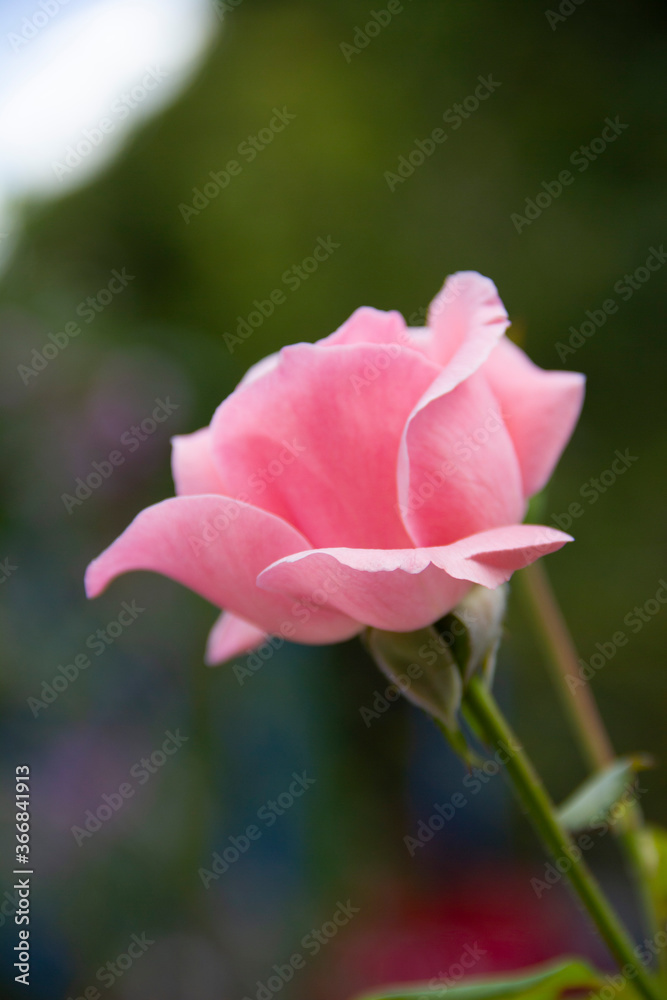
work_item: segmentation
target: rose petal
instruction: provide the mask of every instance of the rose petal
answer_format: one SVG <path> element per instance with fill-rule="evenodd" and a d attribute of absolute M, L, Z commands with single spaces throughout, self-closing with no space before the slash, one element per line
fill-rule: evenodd
<path fill-rule="evenodd" d="M 517 524 L 484 531 L 459 541 L 448 547 L 445 567 L 452 576 L 470 581 L 492 589 L 507 581 L 514 571 L 529 565 L 542 556 L 558 550 L 565 544 L 573 540 L 572 536 L 557 529 L 547 526 L 532 524 Z"/>
<path fill-rule="evenodd" d="M 280 595 L 272 595 L 256 587 L 256 578 L 263 568 L 283 556 L 309 548 L 309 543 L 293 527 L 272 514 L 226 497 L 208 496 L 189 496 L 168 499 L 141 512 L 118 539 L 89 566 L 86 575 L 86 589 L 89 597 L 95 597 L 104 590 L 110 581 L 122 573 L 139 569 L 152 570 L 184 584 L 216 605 L 254 622 L 268 633 L 278 633 L 287 622 L 295 627 L 294 638 L 298 641 L 320 643 L 340 640 L 354 634 L 358 627 L 340 614 L 321 608 L 304 622 L 294 615 L 293 602 Z"/>
<path fill-rule="evenodd" d="M 260 360 L 249 368 L 241 380 L 238 386 L 244 386 L 262 377 L 276 367 L 279 361 L 279 352 L 275 352 Z"/>
<path fill-rule="evenodd" d="M 524 496 L 529 497 L 543 488 L 551 476 L 554 468 L 572 434 L 582 407 L 585 388 L 585 378 L 582 374 L 563 371 L 545 371 L 533 363 L 520 348 L 504 338 L 493 351 L 484 367 L 484 372 L 501 406 L 505 423 L 512 438 L 522 472 Z"/>
<path fill-rule="evenodd" d="M 483 530 L 520 522 L 526 512 L 520 470 L 512 441 L 500 414 L 500 408 L 483 374 L 478 372 L 449 392 L 430 400 L 428 404 L 416 409 L 407 426 L 399 460 L 399 500 L 404 521 L 417 545 L 428 546 L 448 544 Z"/>
<path fill-rule="evenodd" d="M 369 307 L 359 307 L 346 322 L 333 333 L 327 337 L 316 342 L 321 346 L 337 346 L 345 344 L 406 344 L 407 337 L 405 321 L 398 311 L 384 311 Z"/>
<path fill-rule="evenodd" d="M 479 533 L 451 545 L 407 550 L 369 550 L 345 548 L 332 548 L 295 553 L 279 560 L 259 574 L 258 584 L 274 592 L 299 597 L 306 593 L 312 594 L 319 588 L 328 592 L 330 606 L 366 625 L 394 631 L 410 631 L 427 626 L 451 610 L 474 582 L 493 589 L 509 579 L 513 571 L 527 565 L 546 553 L 556 550 L 572 538 L 559 530 L 537 525 L 514 525 Z"/>
<path fill-rule="evenodd" d="M 328 347 L 304 344 L 283 349 L 278 367 L 234 394 L 219 407 L 212 422 L 214 454 L 229 492 L 274 513 L 296 527 L 312 544 L 375 547 L 398 547 L 412 545 L 398 512 L 396 474 L 398 444 L 408 416 L 439 370 L 417 352 L 395 345 L 353 345 Z"/>
<path fill-rule="evenodd" d="M 267 633 L 231 612 L 223 612 L 214 625 L 208 637 L 205 660 L 208 665 L 216 665 L 255 648 L 263 643 L 267 637 Z"/>
<path fill-rule="evenodd" d="M 444 367 L 443 375 L 439 381 L 438 394 L 448 391 L 478 369 L 489 355 L 509 325 L 506 311 L 500 299 L 495 284 L 489 279 L 474 271 L 456 273 L 448 278 L 443 288 L 430 305 L 427 322 L 431 337 L 428 353 L 432 360 Z"/>
<path fill-rule="evenodd" d="M 188 435 L 180 435 L 172 438 L 172 472 L 177 495 L 222 494 L 226 493 L 213 459 L 211 448 L 211 435 L 210 428 L 206 427 Z"/>

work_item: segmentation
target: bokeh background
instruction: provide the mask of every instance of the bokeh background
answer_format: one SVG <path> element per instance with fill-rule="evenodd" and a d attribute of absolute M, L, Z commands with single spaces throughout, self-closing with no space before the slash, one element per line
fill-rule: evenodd
<path fill-rule="evenodd" d="M 656 1 L 565 3 L 549 18 L 543 4 L 508 0 L 405 0 L 379 31 L 364 29 L 387 4 L 282 2 L 59 3 L 33 37 L 23 38 L 40 7 L 24 1 L 4 5 L 0 180 L 2 477 L 0 618 L 4 821 L 0 873 L 3 996 L 13 997 L 12 799 L 14 767 L 28 762 L 33 773 L 33 984 L 34 1000 L 79 997 L 96 985 L 102 996 L 167 1000 L 288 997 L 333 1000 L 385 982 L 445 975 L 475 945 L 475 973 L 538 961 L 569 948 L 606 960 L 562 883 L 537 900 L 529 881 L 544 874 L 544 857 L 498 776 L 412 857 L 403 841 L 463 784 L 464 773 L 427 720 L 405 703 L 392 703 L 368 725 L 362 715 L 386 685 L 356 641 L 326 650 L 286 645 L 252 673 L 203 667 L 204 639 L 218 612 L 180 586 L 147 573 L 123 577 L 94 603 L 83 598 L 83 570 L 141 508 L 170 494 L 169 437 L 200 428 L 252 363 L 289 342 L 315 340 L 336 329 L 359 304 L 398 309 L 415 324 L 449 272 L 471 268 L 493 277 L 513 320 L 512 334 L 542 367 L 579 369 L 589 377 L 586 410 L 543 502 L 545 524 L 580 501 L 575 544 L 548 558 L 548 569 L 584 660 L 622 628 L 631 638 L 596 674 L 593 686 L 619 753 L 645 749 L 665 759 L 667 609 L 649 615 L 635 634 L 623 619 L 654 596 L 665 576 L 664 268 L 621 288 L 665 237 L 665 7 Z M 525 614 L 513 598 L 498 673 L 498 693 L 558 799 L 585 775 Z M 315 780 L 207 889 L 199 873 L 254 821 L 263 805 L 288 791 L 294 772 Z M 117 616 L 124 600 L 146 610 L 52 701 L 35 710 L 47 685 Z M 634 901 L 612 836 L 597 845 L 591 861 L 637 931 Z M 568 167 L 575 181 L 519 233 L 511 218 Z M 128 779 L 136 791 L 92 836 L 76 839 L 72 832 Z M 117 448 L 125 461 L 79 505 L 62 498 Z M 448 139 L 398 184 L 385 176 L 438 126 Z M 277 287 L 287 298 L 239 344 L 225 336 Z M 628 126 L 580 173 L 569 157 L 601 134 L 608 116 Z M 455 128 L 442 117 L 490 75 L 500 86 Z M 568 356 L 559 347 L 610 297 L 619 310 Z M 652 819 L 667 822 L 667 771 L 647 774 L 644 806 Z M 160 749 L 169 729 L 188 739 L 140 785 L 134 765 Z M 283 277 L 310 255 L 320 237 L 338 246 L 294 288 Z M 96 971 L 127 951 L 133 934 L 154 942 L 127 968 L 100 981 Z M 183 209 L 234 158 L 243 169 L 194 213 Z M 83 331 L 27 377 L 25 366 L 74 320 Z M 268 127 L 276 108 L 294 117 L 250 158 L 238 146 Z M 616 449 L 636 457 L 626 472 L 602 490 L 590 483 L 611 466 Z M 85 155 L 65 157 L 105 117 L 114 127 Z M 168 398 L 170 415 L 139 441 L 131 432 Z M 305 967 L 267 986 L 268 979 L 298 951 Z M 155 89 L 121 102 L 157 66 Z M 358 910 L 329 938 L 333 920 L 341 904 Z M 130 276 L 119 293 L 106 294 L 113 270 Z M 305 943 L 308 933 L 326 924 L 321 946 Z M 97 305 L 91 321 L 79 308 L 91 296 Z"/>

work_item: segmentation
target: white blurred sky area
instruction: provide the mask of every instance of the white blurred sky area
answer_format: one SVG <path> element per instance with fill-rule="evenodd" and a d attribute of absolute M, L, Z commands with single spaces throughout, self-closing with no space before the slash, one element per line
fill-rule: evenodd
<path fill-rule="evenodd" d="M 54 197 L 82 183 L 114 157 L 132 132 L 180 91 L 196 71 L 203 53 L 221 25 L 213 0 L 0 0 L 0 261 L 11 248 L 19 221 L 11 206 L 31 196 Z"/>

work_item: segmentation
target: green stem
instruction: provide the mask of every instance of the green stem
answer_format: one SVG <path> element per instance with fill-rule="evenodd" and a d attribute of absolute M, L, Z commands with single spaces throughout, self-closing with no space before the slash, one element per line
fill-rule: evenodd
<path fill-rule="evenodd" d="M 628 965 L 635 972 L 634 981 L 637 990 L 648 1000 L 662 1000 L 657 986 L 637 957 L 633 943 L 613 911 L 569 834 L 560 824 L 553 804 L 530 760 L 518 743 L 514 734 L 486 685 L 478 675 L 471 679 L 463 699 L 463 706 L 485 742 L 495 746 L 501 742 L 512 749 L 505 766 L 516 792 L 526 807 L 536 830 L 556 862 L 563 858 L 571 862 L 566 874 L 621 969 Z"/>
<path fill-rule="evenodd" d="M 614 750 L 591 689 L 581 672 L 576 647 L 553 591 L 547 572 L 539 561 L 515 575 L 519 591 L 537 631 L 550 668 L 550 672 L 584 756 L 593 772 L 607 767 L 615 758 Z M 633 801 L 617 826 L 617 831 L 635 876 L 644 911 L 647 926 L 653 935 L 660 927 L 650 886 L 651 875 L 637 840 L 637 833 L 644 825 L 643 813 L 638 802 Z"/>
<path fill-rule="evenodd" d="M 539 561 L 519 573 L 514 578 L 520 594 L 529 611 L 542 645 L 553 680 L 580 745 L 582 754 L 593 771 L 603 769 L 615 759 L 614 750 L 589 685 L 582 676 L 575 646 L 554 595 L 544 568 Z"/>

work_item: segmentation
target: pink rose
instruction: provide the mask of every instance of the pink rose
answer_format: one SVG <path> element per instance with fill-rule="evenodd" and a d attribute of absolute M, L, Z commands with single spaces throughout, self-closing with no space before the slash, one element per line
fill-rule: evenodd
<path fill-rule="evenodd" d="M 450 611 L 474 583 L 494 589 L 522 567 L 572 539 L 554 528 L 522 523 L 528 498 L 544 487 L 576 423 L 583 400 L 584 380 L 581 374 L 543 371 L 503 335 L 510 322 L 492 281 L 472 271 L 451 276 L 430 307 L 427 327 L 409 330 L 400 314 L 360 307 L 338 331 L 318 342 L 294 344 L 255 365 L 217 410 L 209 427 L 173 440 L 173 471 L 177 495 L 142 511 L 120 537 L 89 566 L 86 577 L 87 595 L 96 597 L 118 574 L 135 569 L 154 570 L 181 582 L 225 610 L 210 634 L 207 661 L 218 662 L 259 645 L 269 634 L 311 644 L 345 641 L 367 625 L 393 631 L 411 631 L 428 625 Z"/>

